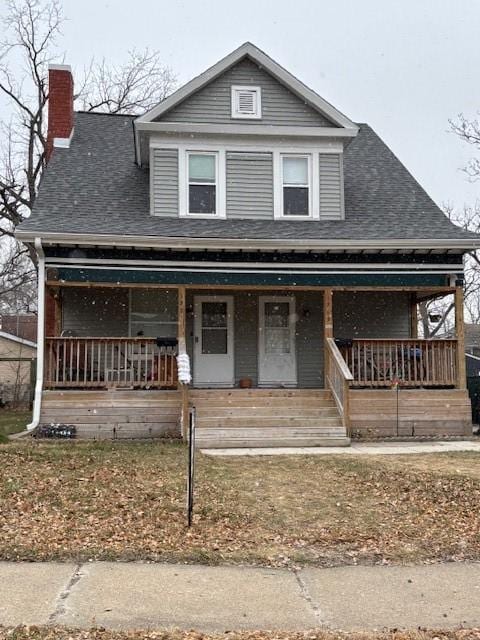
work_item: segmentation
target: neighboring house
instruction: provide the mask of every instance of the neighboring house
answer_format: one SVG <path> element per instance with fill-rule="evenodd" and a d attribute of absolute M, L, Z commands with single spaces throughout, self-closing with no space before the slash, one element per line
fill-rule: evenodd
<path fill-rule="evenodd" d="M 471 323 L 465 323 L 465 349 L 466 353 L 476 356 L 480 357 L 480 325 Z"/>
<path fill-rule="evenodd" d="M 474 377 L 480 377 L 480 357 L 473 355 L 470 353 L 466 352 L 466 372 L 467 378 Z"/>
<path fill-rule="evenodd" d="M 196 407 L 198 445 L 349 444 L 348 433 L 387 435 L 471 434 L 470 404 L 466 390 L 463 333 L 463 253 L 480 246 L 479 237 L 452 224 L 369 125 L 354 123 L 252 44 L 246 43 L 141 117 L 73 113 L 73 80 L 68 66 L 50 68 L 49 162 L 32 215 L 17 231 L 17 238 L 36 247 L 39 258 L 39 368 L 33 426 L 40 422 L 76 423 L 79 435 L 97 437 L 134 437 L 186 430 L 189 404 Z M 417 301 L 455 293 L 457 338 L 446 340 L 417 339 Z M 189 354 L 193 378 L 188 386 L 188 367 Z"/>
<path fill-rule="evenodd" d="M 5 332 L 30 341 L 35 343 L 37 339 L 37 316 L 34 314 L 15 314 L 13 315 L 2 315 L 0 318 L 0 329 Z"/>
<path fill-rule="evenodd" d="M 33 368 L 35 362 L 37 345 L 33 342 L 5 332 L 0 330 L 0 406 L 9 405 L 19 406 L 29 404 L 31 400 L 33 390 L 32 386 L 35 372 Z"/>
<path fill-rule="evenodd" d="M 467 377 L 474 377 L 480 375 L 480 325 L 472 323 L 464 323 L 464 345 L 466 360 L 466 373 Z M 444 339 L 455 339 L 455 331 L 448 331 L 443 333 L 440 337 Z"/>

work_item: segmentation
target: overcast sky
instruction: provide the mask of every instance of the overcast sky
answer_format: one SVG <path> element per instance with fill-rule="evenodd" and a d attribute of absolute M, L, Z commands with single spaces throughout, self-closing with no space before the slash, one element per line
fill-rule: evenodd
<path fill-rule="evenodd" d="M 249 39 L 353 120 L 371 124 L 439 205 L 450 200 L 457 206 L 473 202 L 480 194 L 480 183 L 469 183 L 461 170 L 474 151 L 449 132 L 448 119 L 461 112 L 473 116 L 480 107 L 480 0 L 319 0 L 243 0 L 239 3 L 226 0 L 109 0 L 64 0 L 65 22 L 61 46 L 66 52 L 65 62 L 80 70 L 92 56 L 120 62 L 129 48 L 148 46 L 161 52 L 163 59 L 178 75 L 179 83 L 185 82 Z"/>

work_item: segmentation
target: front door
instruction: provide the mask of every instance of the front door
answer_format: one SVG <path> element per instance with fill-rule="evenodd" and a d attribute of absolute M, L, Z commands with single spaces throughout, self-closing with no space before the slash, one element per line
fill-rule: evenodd
<path fill-rule="evenodd" d="M 194 385 L 208 387 L 224 387 L 233 386 L 234 382 L 233 331 L 233 296 L 216 296 L 195 296 L 194 303 Z"/>
<path fill-rule="evenodd" d="M 297 381 L 296 369 L 295 336 L 296 325 L 295 316 L 295 300 L 293 296 L 260 296 L 259 301 L 259 385 L 264 386 L 295 386 Z"/>

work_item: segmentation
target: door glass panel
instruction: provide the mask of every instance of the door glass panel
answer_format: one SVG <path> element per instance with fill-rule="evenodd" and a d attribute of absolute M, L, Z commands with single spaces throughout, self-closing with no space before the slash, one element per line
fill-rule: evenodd
<path fill-rule="evenodd" d="M 202 331 L 202 354 L 227 354 L 227 330 L 222 328 L 204 328 Z"/>
<path fill-rule="evenodd" d="M 287 302 L 265 302 L 265 354 L 290 354 L 290 331 L 289 320 L 290 304 Z"/>
<path fill-rule="evenodd" d="M 227 311 L 227 302 L 202 302 L 202 354 L 227 354 L 228 346 Z"/>
<path fill-rule="evenodd" d="M 289 323 L 289 314 L 290 306 L 288 302 L 265 302 L 265 323 L 267 327 L 288 327 Z"/>
<path fill-rule="evenodd" d="M 202 325 L 204 328 L 209 327 L 227 327 L 227 302 L 202 302 Z"/>

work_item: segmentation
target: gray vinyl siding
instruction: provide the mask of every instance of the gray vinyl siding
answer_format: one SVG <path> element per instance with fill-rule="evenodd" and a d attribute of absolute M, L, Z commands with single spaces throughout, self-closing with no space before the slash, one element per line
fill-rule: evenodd
<path fill-rule="evenodd" d="M 248 59 L 244 59 L 235 65 L 209 84 L 160 117 L 161 121 L 180 122 L 199 122 L 219 124 L 243 124 L 247 125 L 264 124 L 286 126 L 335 126 L 326 118 L 304 102 L 270 75 Z M 231 85 L 245 85 L 260 86 L 262 93 L 262 118 L 258 120 L 231 118 Z"/>
<path fill-rule="evenodd" d="M 226 157 L 226 201 L 227 217 L 234 218 L 273 219 L 273 153 L 227 152 Z"/>
<path fill-rule="evenodd" d="M 343 159 L 342 154 L 321 154 L 319 156 L 319 170 L 320 182 L 319 186 L 320 194 L 320 217 L 326 219 L 342 219 L 344 215 L 343 190 Z"/>
<path fill-rule="evenodd" d="M 235 383 L 237 386 L 240 379 L 246 377 L 251 378 L 254 386 L 256 386 L 258 382 L 258 294 L 238 293 L 234 297 L 234 360 Z"/>
<path fill-rule="evenodd" d="M 226 218 L 243 219 L 274 220 L 274 199 L 273 152 L 226 151 Z M 151 182 L 152 212 L 155 216 L 174 217 L 179 216 L 179 158 L 177 149 L 154 149 Z M 320 192 L 320 219 L 342 219 L 344 215 L 342 154 L 319 154 L 319 185 L 315 186 Z"/>
<path fill-rule="evenodd" d="M 95 288 L 82 288 L 65 288 L 63 292 L 62 315 L 62 326 L 64 331 L 71 331 L 76 337 L 117 337 L 128 336 L 128 319 L 129 301 L 127 289 Z"/>
<path fill-rule="evenodd" d="M 399 338 L 408 339 L 410 335 L 410 307 L 409 294 L 400 292 L 335 292 L 333 298 L 334 338 Z"/>
<path fill-rule="evenodd" d="M 323 388 L 324 346 L 323 317 L 323 297 L 322 292 L 298 292 L 296 296 L 296 311 L 298 319 L 296 333 L 297 379 L 297 386 L 301 388 Z"/>
<path fill-rule="evenodd" d="M 296 311 L 298 318 L 296 332 L 297 386 L 301 388 L 323 388 L 323 297 L 321 292 L 300 292 L 295 295 L 296 303 Z M 254 387 L 258 384 L 258 334 L 259 312 L 259 293 L 237 292 L 233 293 L 229 290 L 228 295 L 233 295 L 234 303 L 234 373 L 235 383 L 237 387 L 241 378 L 251 378 Z M 193 315 L 188 315 L 187 320 L 187 349 L 195 365 L 193 357 Z M 193 305 L 195 293 L 187 292 L 187 306 Z M 228 292 L 218 290 L 209 292 L 209 295 L 224 295 Z M 282 291 L 269 291 L 264 295 L 282 295 Z M 206 295 L 204 291 L 198 295 Z"/>
<path fill-rule="evenodd" d="M 178 149 L 155 149 L 153 153 L 152 183 L 151 196 L 153 200 L 152 211 L 154 215 L 169 217 L 174 217 L 178 216 L 179 210 L 178 195 L 179 191 L 178 174 Z"/>

